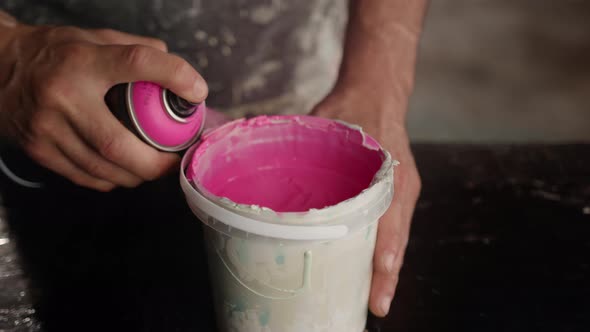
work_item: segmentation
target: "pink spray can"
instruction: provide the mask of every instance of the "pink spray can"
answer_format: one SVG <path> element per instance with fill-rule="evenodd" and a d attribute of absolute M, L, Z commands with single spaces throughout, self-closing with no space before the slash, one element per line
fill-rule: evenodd
<path fill-rule="evenodd" d="M 148 144 L 161 151 L 176 152 L 185 150 L 197 140 L 203 128 L 205 117 L 205 103 L 194 104 L 184 99 L 154 83 L 148 82 L 134 82 L 117 85 L 110 89 L 105 97 L 107 105 L 113 114 L 120 120 L 123 125 Z"/>

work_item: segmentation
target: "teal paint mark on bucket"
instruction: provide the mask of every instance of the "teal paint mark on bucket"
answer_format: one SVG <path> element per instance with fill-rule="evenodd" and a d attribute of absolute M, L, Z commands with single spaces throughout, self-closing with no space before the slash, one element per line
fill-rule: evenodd
<path fill-rule="evenodd" d="M 247 264 L 248 256 L 245 240 L 244 239 L 240 239 L 239 243 L 236 249 L 237 249 L 237 255 L 240 262 L 241 263 L 245 265 Z"/>
<path fill-rule="evenodd" d="M 365 240 L 368 240 L 373 227 L 373 225 L 371 225 L 367 227 L 367 231 L 365 236 Z"/>
<path fill-rule="evenodd" d="M 267 326 L 269 322 L 270 318 L 270 312 L 268 311 L 264 311 L 259 314 L 259 322 L 261 326 Z"/>
<path fill-rule="evenodd" d="M 285 263 L 285 259 L 284 255 L 280 254 L 275 257 L 275 261 L 277 265 L 283 265 Z"/>
<path fill-rule="evenodd" d="M 231 304 L 230 305 L 231 310 L 229 311 L 230 315 L 237 312 L 245 312 L 247 308 L 247 306 L 246 302 L 243 298 L 240 298 L 236 299 L 235 303 Z"/>

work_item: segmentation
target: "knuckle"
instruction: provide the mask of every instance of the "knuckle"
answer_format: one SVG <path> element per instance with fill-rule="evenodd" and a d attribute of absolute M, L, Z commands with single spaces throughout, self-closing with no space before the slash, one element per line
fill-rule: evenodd
<path fill-rule="evenodd" d="M 154 160 L 154 162 L 150 164 L 152 167 L 146 168 L 144 176 L 143 176 L 145 180 L 152 181 L 157 179 L 164 175 L 169 170 L 172 165 L 165 157 L 161 157 L 161 158 Z"/>
<path fill-rule="evenodd" d="M 24 147 L 25 152 L 34 160 L 44 165 L 49 159 L 49 152 L 43 145 L 38 143 L 39 142 L 32 141 L 27 143 L 26 143 Z"/>
<path fill-rule="evenodd" d="M 412 176 L 414 185 L 417 187 L 421 187 L 422 183 L 421 177 L 420 176 L 416 170 Z"/>
<path fill-rule="evenodd" d="M 85 166 L 84 167 L 88 173 L 94 176 L 103 176 L 104 174 L 104 169 L 100 163 L 96 161 L 87 161 Z"/>
<path fill-rule="evenodd" d="M 54 27 L 51 27 L 44 30 L 47 39 L 52 41 L 59 40 L 65 40 L 77 38 L 81 34 L 81 29 L 75 27 L 69 26 L 58 26 Z"/>
<path fill-rule="evenodd" d="M 124 38 L 122 33 L 118 31 L 111 29 L 95 29 L 97 30 L 93 30 L 93 34 L 101 40 L 109 44 L 124 44 Z"/>
<path fill-rule="evenodd" d="M 115 30 L 106 28 L 102 28 L 104 29 L 98 29 L 94 30 L 94 33 L 100 37 L 109 38 L 109 39 L 116 35 L 117 33 Z"/>
<path fill-rule="evenodd" d="M 77 66 L 84 66 L 88 64 L 91 59 L 91 55 L 90 48 L 86 44 L 79 42 L 72 42 L 74 43 L 69 43 L 59 46 L 59 54 L 63 59 L 62 65 L 65 64 Z"/>
<path fill-rule="evenodd" d="M 99 153 L 105 157 L 110 160 L 115 160 L 119 157 L 121 150 L 120 146 L 119 141 L 116 137 L 111 135 L 107 135 L 101 141 L 98 146 Z"/>
<path fill-rule="evenodd" d="M 163 40 L 155 38 L 150 38 L 148 39 L 151 44 L 152 45 L 156 48 L 163 50 L 167 50 L 167 45 Z"/>
<path fill-rule="evenodd" d="M 37 79 L 35 83 L 34 93 L 36 102 L 39 107 L 49 107 L 54 108 L 59 106 L 62 102 L 66 92 L 67 88 L 65 83 L 63 79 L 58 75 L 54 75 L 43 79 Z"/>
<path fill-rule="evenodd" d="M 30 121 L 29 130 L 32 137 L 37 138 L 48 136 L 54 131 L 53 124 L 51 120 L 46 111 L 42 111 L 35 113 L 32 117 Z"/>
<path fill-rule="evenodd" d="M 129 188 L 135 188 L 137 187 L 143 182 L 142 179 L 136 178 L 131 178 L 133 179 L 128 179 L 123 185 L 124 187 Z"/>
<path fill-rule="evenodd" d="M 54 37 L 55 27 L 47 26 L 39 26 L 31 32 L 30 33 L 31 40 L 35 42 L 40 45 L 48 45 L 52 44 L 55 38 Z"/>
<path fill-rule="evenodd" d="M 141 68 L 149 64 L 150 53 L 147 47 L 139 45 L 132 45 L 130 46 L 126 46 L 123 55 L 123 60 L 129 67 L 134 68 Z"/>
<path fill-rule="evenodd" d="M 75 37 L 79 35 L 81 31 L 81 29 L 71 26 L 61 26 L 55 28 L 56 33 L 62 36 L 67 37 Z"/>

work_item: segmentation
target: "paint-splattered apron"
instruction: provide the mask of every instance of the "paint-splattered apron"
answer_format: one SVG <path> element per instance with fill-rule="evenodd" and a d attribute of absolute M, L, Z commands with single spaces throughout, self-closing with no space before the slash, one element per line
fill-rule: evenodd
<path fill-rule="evenodd" d="M 32 24 L 64 24 L 85 27 L 107 27 L 132 33 L 157 37 L 166 41 L 171 52 L 177 53 L 194 65 L 207 79 L 211 91 L 208 104 L 228 112 L 235 117 L 247 114 L 286 113 L 306 113 L 327 93 L 335 80 L 341 55 L 343 29 L 346 19 L 347 1 L 335 0 L 128 0 L 3 0 L 0 6 L 23 21 Z"/>

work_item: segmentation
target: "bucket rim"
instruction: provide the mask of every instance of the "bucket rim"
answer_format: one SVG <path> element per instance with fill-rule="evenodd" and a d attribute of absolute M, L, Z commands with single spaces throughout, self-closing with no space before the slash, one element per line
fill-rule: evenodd
<path fill-rule="evenodd" d="M 381 166 L 370 185 L 360 193 L 353 197 L 333 205 L 319 209 L 312 209 L 302 212 L 277 212 L 269 208 L 236 203 L 226 198 L 218 197 L 197 188 L 191 184 L 185 174 L 200 143 L 196 143 L 184 154 L 180 167 L 180 183 L 188 204 L 195 214 L 200 215 L 204 214 L 229 227 L 260 236 L 290 240 L 327 240 L 341 238 L 379 219 L 385 212 L 391 203 L 393 195 L 393 170 L 399 163 L 391 158 L 391 154 L 380 146 L 378 147 L 384 157 Z M 359 131 L 365 137 L 360 127 L 336 120 L 331 120 L 350 129 Z M 218 128 L 225 127 L 229 125 L 237 125 L 247 119 L 238 119 Z M 286 116 L 274 116 L 282 121 Z M 305 118 L 311 116 L 297 116 Z"/>

